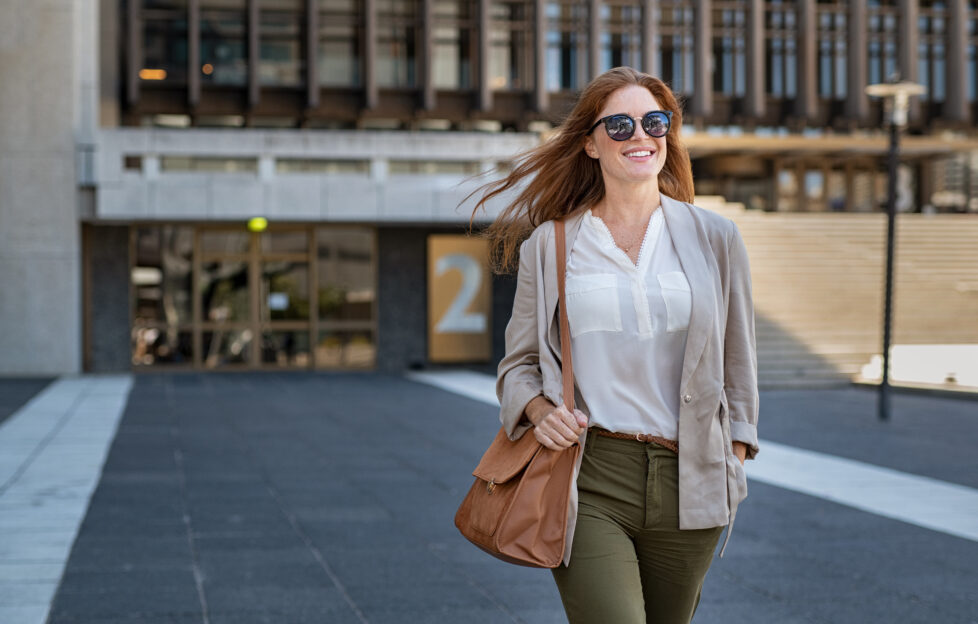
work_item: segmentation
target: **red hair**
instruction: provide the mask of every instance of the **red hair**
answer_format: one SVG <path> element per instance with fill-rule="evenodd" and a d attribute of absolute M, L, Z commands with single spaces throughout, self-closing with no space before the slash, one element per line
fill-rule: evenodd
<path fill-rule="evenodd" d="M 687 150 L 681 141 L 682 111 L 675 95 L 662 80 L 628 67 L 618 67 L 607 71 L 595 78 L 584 88 L 571 112 L 549 140 L 517 157 L 515 167 L 507 177 L 484 185 L 472 194 L 483 193 L 473 210 L 472 221 L 478 210 L 494 197 L 526 182 L 518 195 L 483 233 L 490 240 L 492 268 L 498 273 L 511 272 L 516 268 L 519 245 L 535 227 L 545 222 L 568 214 L 579 208 L 593 206 L 605 196 L 604 183 L 598 161 L 588 156 L 583 149 L 586 134 L 597 119 L 607 100 L 617 90 L 633 85 L 642 86 L 649 90 L 662 109 L 673 112 L 670 132 L 666 136 L 667 152 L 666 161 L 657 178 L 660 192 L 679 201 L 693 202 L 694 188 L 690 159 Z"/>

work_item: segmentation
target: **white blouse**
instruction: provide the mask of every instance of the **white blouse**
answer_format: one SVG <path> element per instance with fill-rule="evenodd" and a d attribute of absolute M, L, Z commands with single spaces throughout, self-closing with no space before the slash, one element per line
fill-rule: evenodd
<path fill-rule="evenodd" d="M 648 433 L 676 440 L 678 433 L 680 382 L 691 308 L 690 287 L 669 233 L 660 206 L 651 216 L 636 264 L 618 247 L 604 222 L 587 210 L 567 264 L 566 297 L 576 382 L 591 413 L 590 424 L 621 433 Z M 636 378 L 647 383 L 633 383 Z"/>

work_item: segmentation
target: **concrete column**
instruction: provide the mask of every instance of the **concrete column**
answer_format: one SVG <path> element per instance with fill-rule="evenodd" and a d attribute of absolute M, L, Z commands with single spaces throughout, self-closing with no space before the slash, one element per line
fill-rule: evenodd
<path fill-rule="evenodd" d="M 817 35 L 816 0 L 798 0 L 797 9 L 796 26 L 798 30 L 797 63 L 797 86 L 795 114 L 806 122 L 813 120 L 818 114 L 817 67 Z"/>
<path fill-rule="evenodd" d="M 745 103 L 747 116 L 756 119 L 763 118 L 766 109 L 765 60 L 764 44 L 765 40 L 764 25 L 765 21 L 764 0 L 751 0 L 746 15 L 747 24 L 746 57 Z"/>
<path fill-rule="evenodd" d="M 490 37 L 491 23 L 490 0 L 480 0 L 477 4 L 478 15 L 476 20 L 478 32 L 477 31 L 479 49 L 478 86 L 479 110 L 484 111 L 492 110 L 493 101 L 490 80 Z"/>
<path fill-rule="evenodd" d="M 79 195 L 75 169 L 75 134 L 84 109 L 79 109 L 78 94 L 88 88 L 90 71 L 70 60 L 80 50 L 94 51 L 85 62 L 97 65 L 97 22 L 91 12 L 91 0 L 51 0 L 42 3 L 31 0 L 10 0 L 0 3 L 0 23 L 5 24 L 0 42 L 0 82 L 3 92 L 0 108 L 0 374 L 31 375 L 73 374 L 81 368 L 81 267 L 78 212 Z"/>
<path fill-rule="evenodd" d="M 435 49 L 434 42 L 434 0 L 424 0 L 421 4 L 421 41 L 420 52 L 418 56 L 419 68 L 419 73 L 421 77 L 422 105 L 423 110 L 431 110 L 435 108 L 436 102 L 436 92 L 434 82 L 434 73 L 433 69 Z"/>
<path fill-rule="evenodd" d="M 99 60 L 99 91 L 98 96 L 99 126 L 114 127 L 119 125 L 121 116 L 119 95 L 120 91 L 120 38 L 126 31 L 120 28 L 120 8 L 118 3 L 111 0 L 99 0 L 97 11 L 99 24 L 98 43 L 96 52 Z"/>
<path fill-rule="evenodd" d="M 694 19 L 694 75 L 693 102 L 693 115 L 702 119 L 711 115 L 713 108 L 713 98 L 712 81 L 713 77 L 712 60 L 712 0 L 699 0 L 696 4 Z"/>
<path fill-rule="evenodd" d="M 320 101 L 320 90 L 318 80 L 318 50 L 319 28 L 319 13 L 317 0 L 306 0 L 306 14 L 305 77 L 307 92 L 307 105 L 309 109 L 318 108 Z"/>
<path fill-rule="evenodd" d="M 846 57 L 847 69 L 847 84 L 846 115 L 857 124 L 863 124 L 868 120 L 869 112 L 869 102 L 868 97 L 865 93 L 865 88 L 868 84 L 868 69 L 867 64 L 868 44 L 867 30 L 868 26 L 866 0 L 852 0 L 849 4 L 847 15 L 847 44 L 848 48 Z"/>
<path fill-rule="evenodd" d="M 945 118 L 961 123 L 967 123 L 969 118 L 966 71 L 967 73 L 967 55 L 969 4 L 966 0 L 950 0 L 948 4 L 947 33 L 946 51 L 947 55 L 946 68 L 946 99 L 943 112 Z"/>
<path fill-rule="evenodd" d="M 79 35 L 75 37 L 73 59 L 76 78 L 74 85 L 74 95 L 76 102 L 73 124 L 75 128 L 76 148 L 79 153 L 79 178 L 90 183 L 92 176 L 91 168 L 96 134 L 99 123 L 99 23 L 98 18 L 99 0 L 76 0 L 74 13 L 74 30 Z"/>
<path fill-rule="evenodd" d="M 658 0 L 644 0 L 642 7 L 642 18 L 641 29 L 642 37 L 641 50 L 643 71 L 657 77 L 662 77 L 660 46 L 660 41 L 656 27 L 655 16 L 658 5 Z"/>
<path fill-rule="evenodd" d="M 259 29 L 260 17 L 259 0 L 247 0 L 247 21 L 248 71 L 247 75 L 248 87 L 248 107 L 253 108 L 259 104 L 260 94 L 259 73 L 260 53 L 260 36 Z"/>
<path fill-rule="evenodd" d="M 89 296 L 86 301 L 87 315 L 88 349 L 86 366 L 87 372 L 123 372 L 131 370 L 131 344 L 128 329 L 130 325 L 130 243 L 129 226 L 90 226 L 85 226 L 85 264 L 84 268 Z"/>
<path fill-rule="evenodd" d="M 377 20 L 377 4 L 375 0 L 362 0 L 361 7 L 364 13 L 364 35 L 363 74 L 364 104 L 366 109 L 372 109 L 377 107 L 379 99 L 375 70 L 377 53 L 376 52 Z"/>
<path fill-rule="evenodd" d="M 536 50 L 535 59 L 536 63 L 534 103 L 537 112 L 545 112 L 549 106 L 549 99 L 547 86 L 546 65 L 547 46 L 546 37 L 547 28 L 546 9 L 546 0 L 535 0 L 535 40 Z"/>
<path fill-rule="evenodd" d="M 602 30 L 601 25 L 601 0 L 589 0 L 588 7 L 588 41 L 590 78 L 592 79 L 601 73 L 601 34 Z"/>
<path fill-rule="evenodd" d="M 919 15 L 918 0 L 899 0 L 898 22 L 898 68 L 902 80 L 913 82 L 919 82 L 919 75 L 917 69 L 917 62 L 919 50 L 919 38 L 918 21 Z M 910 122 L 913 123 L 920 119 L 921 109 L 920 102 L 929 96 L 911 98 L 908 116 Z M 884 76 L 884 80 L 888 80 L 889 76 Z"/>
<path fill-rule="evenodd" d="M 188 103 L 192 109 L 199 105 L 201 89 L 200 34 L 200 0 L 188 0 Z"/>
<path fill-rule="evenodd" d="M 127 103 L 131 106 L 139 102 L 139 71 L 143 64 L 142 27 L 142 22 L 140 10 L 140 3 L 130 2 L 127 7 L 126 32 L 126 95 Z"/>

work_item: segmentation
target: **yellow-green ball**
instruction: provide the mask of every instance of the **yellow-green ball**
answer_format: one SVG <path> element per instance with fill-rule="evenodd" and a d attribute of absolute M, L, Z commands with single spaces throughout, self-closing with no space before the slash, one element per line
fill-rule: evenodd
<path fill-rule="evenodd" d="M 262 217 L 254 217 L 249 220 L 247 225 L 249 230 L 253 232 L 261 232 L 265 230 L 268 226 L 268 222 L 266 218 Z"/>

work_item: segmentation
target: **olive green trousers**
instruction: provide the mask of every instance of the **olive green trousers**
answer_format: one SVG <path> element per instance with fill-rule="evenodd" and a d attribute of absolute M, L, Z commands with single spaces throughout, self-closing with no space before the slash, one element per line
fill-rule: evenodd
<path fill-rule="evenodd" d="M 570 624 L 689 624 L 696 609 L 702 585 L 723 527 L 695 530 L 679 530 L 678 507 L 678 457 L 671 451 L 656 444 L 602 437 L 589 432 L 578 480 L 579 508 L 570 564 L 553 569 L 553 573 Z"/>

